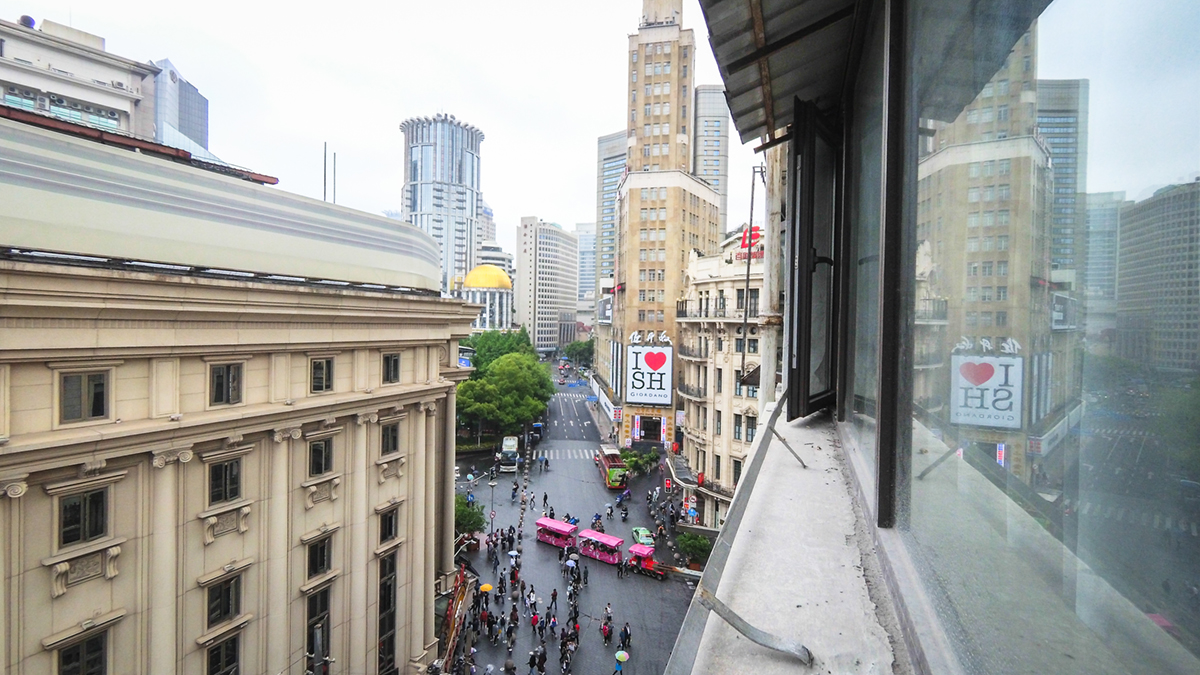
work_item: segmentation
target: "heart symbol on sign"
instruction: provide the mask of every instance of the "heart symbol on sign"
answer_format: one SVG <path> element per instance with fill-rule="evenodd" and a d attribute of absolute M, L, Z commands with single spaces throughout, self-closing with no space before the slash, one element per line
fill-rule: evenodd
<path fill-rule="evenodd" d="M 648 367 L 655 371 L 659 370 L 666 363 L 666 354 L 662 352 L 648 352 L 644 354 L 644 361 Z"/>
<path fill-rule="evenodd" d="M 991 379 L 995 373 L 995 369 L 991 364 L 985 363 L 963 363 L 960 367 L 960 373 L 963 377 L 974 385 L 979 386 L 985 383 Z"/>

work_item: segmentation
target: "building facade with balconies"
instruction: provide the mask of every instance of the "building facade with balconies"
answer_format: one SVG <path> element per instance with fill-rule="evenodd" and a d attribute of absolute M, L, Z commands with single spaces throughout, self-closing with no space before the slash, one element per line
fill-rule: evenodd
<path fill-rule="evenodd" d="M 677 303 L 677 354 L 679 358 L 676 390 L 683 419 L 679 456 L 670 464 L 675 480 L 684 487 L 687 498 L 695 497 L 694 525 L 720 529 L 743 469 L 747 465 L 758 425 L 758 373 L 762 329 L 759 306 L 763 283 L 763 246 L 744 248 L 740 232 L 722 242 L 718 254 L 708 256 L 692 251 L 685 272 L 683 296 Z"/>

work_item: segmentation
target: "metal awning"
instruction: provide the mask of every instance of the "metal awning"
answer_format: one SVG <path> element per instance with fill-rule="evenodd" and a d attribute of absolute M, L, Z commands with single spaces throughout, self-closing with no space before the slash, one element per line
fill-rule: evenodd
<path fill-rule="evenodd" d="M 836 106 L 840 98 L 852 40 L 856 1 L 846 0 L 699 0 L 710 35 L 710 41 L 725 87 L 727 101 L 742 143 L 773 136 L 792 120 L 794 98 L 813 101 L 824 111 Z"/>

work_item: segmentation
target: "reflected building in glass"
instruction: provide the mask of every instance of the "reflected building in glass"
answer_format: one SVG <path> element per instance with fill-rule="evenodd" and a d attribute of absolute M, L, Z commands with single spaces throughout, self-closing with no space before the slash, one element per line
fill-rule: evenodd
<path fill-rule="evenodd" d="M 1052 248 L 1057 189 L 1054 171 L 1056 146 L 1037 132 L 1039 84 L 1036 75 L 1036 26 L 1020 39 L 995 75 L 951 123 L 929 122 L 925 132 L 927 140 L 918 169 L 918 263 L 918 283 L 926 309 L 940 311 L 945 302 L 945 329 L 936 331 L 917 316 L 917 411 L 927 424 L 945 434 L 948 444 L 981 449 L 1024 482 L 1052 482 L 1041 461 L 1057 452 L 1070 435 L 1057 430 L 1079 414 L 1081 379 L 1081 318 L 1073 270 L 1056 270 Z M 1073 174 L 1067 188 L 1074 203 L 1077 189 Z"/>
<path fill-rule="evenodd" d="M 404 121 L 400 127 L 405 137 L 403 206 L 401 219 L 419 227 L 439 242 L 442 258 L 442 293 L 449 293 L 461 287 L 463 279 L 475 265 L 476 248 L 483 205 L 480 184 L 480 147 L 485 137 L 482 131 L 456 119 L 453 115 L 438 114 L 432 117 L 414 118 Z"/>

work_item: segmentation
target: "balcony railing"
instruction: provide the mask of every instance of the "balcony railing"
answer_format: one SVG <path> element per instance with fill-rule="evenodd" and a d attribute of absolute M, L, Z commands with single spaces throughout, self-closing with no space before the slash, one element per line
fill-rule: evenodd
<path fill-rule="evenodd" d="M 680 384 L 678 387 L 678 391 L 682 394 L 694 398 L 700 398 L 702 399 L 707 397 L 707 388 L 702 386 L 685 384 Z"/>
<path fill-rule="evenodd" d="M 707 348 L 700 348 L 686 345 L 682 345 L 678 347 L 679 355 L 686 357 L 705 359 L 708 358 L 708 352 Z"/>
<path fill-rule="evenodd" d="M 948 315 L 948 301 L 944 299 L 918 299 L 915 309 L 915 319 L 917 323 L 930 322 L 946 322 Z"/>

